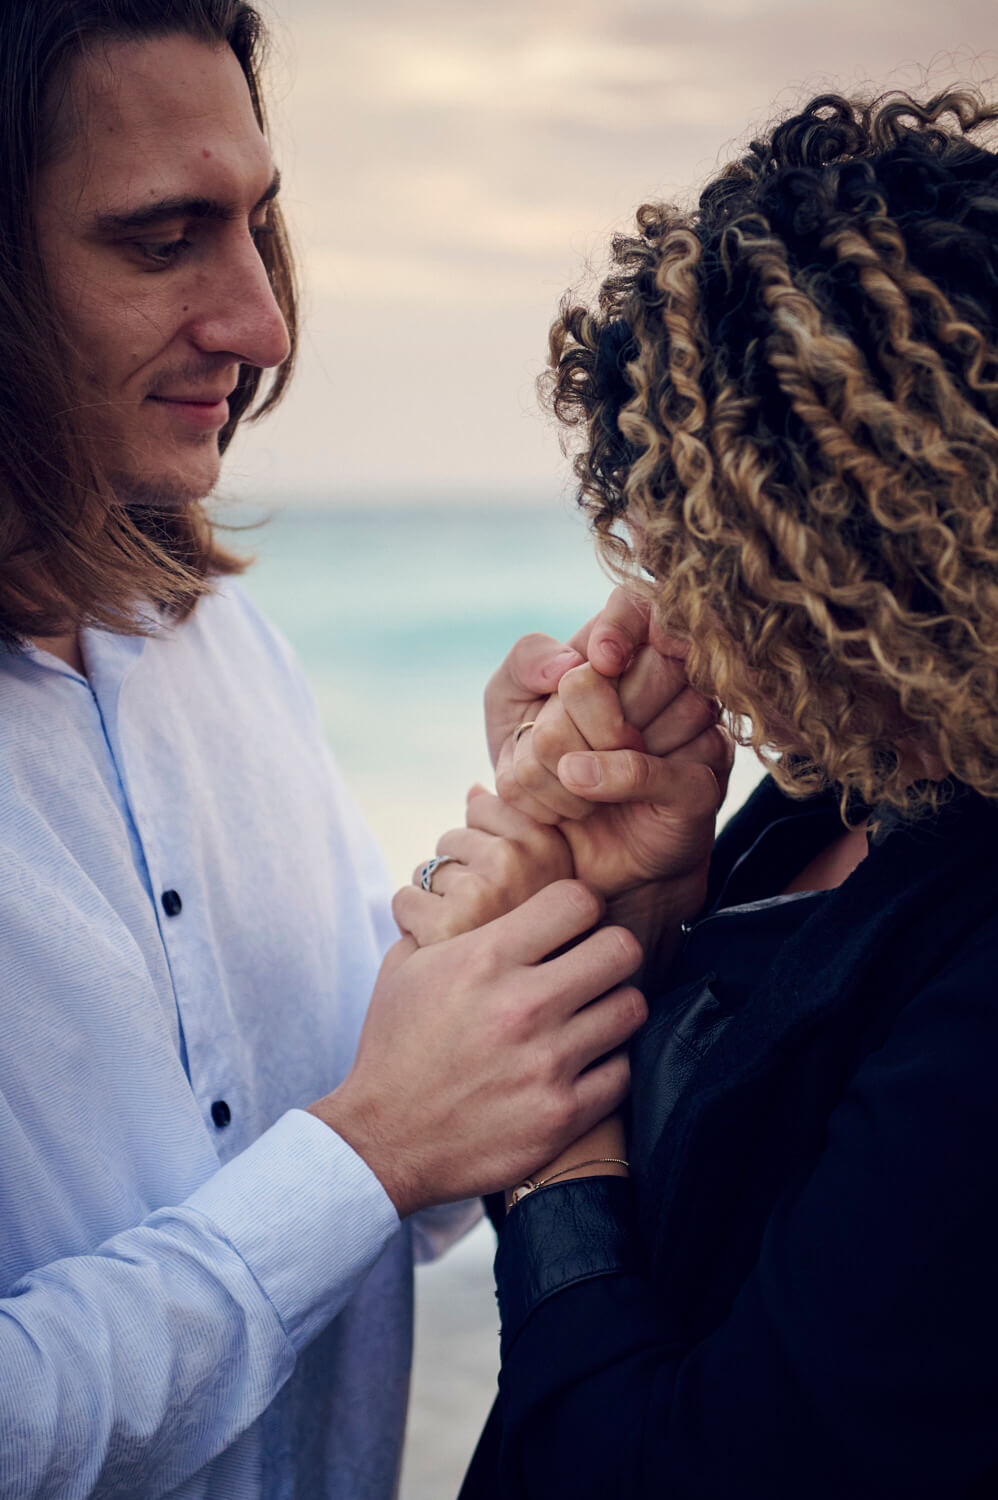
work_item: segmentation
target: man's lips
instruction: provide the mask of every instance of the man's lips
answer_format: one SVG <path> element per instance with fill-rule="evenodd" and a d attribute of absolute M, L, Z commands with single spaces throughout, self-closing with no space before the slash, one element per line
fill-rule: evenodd
<path fill-rule="evenodd" d="M 185 421 L 203 427 L 223 426 L 228 419 L 229 414 L 228 401 L 231 390 L 219 394 L 201 392 L 189 393 L 152 393 L 146 399 L 156 403 Z"/>
<path fill-rule="evenodd" d="M 152 393 L 146 398 L 171 404 L 210 405 L 216 405 L 227 400 L 233 388 L 231 387 L 224 391 L 216 393 L 206 392 Z"/>

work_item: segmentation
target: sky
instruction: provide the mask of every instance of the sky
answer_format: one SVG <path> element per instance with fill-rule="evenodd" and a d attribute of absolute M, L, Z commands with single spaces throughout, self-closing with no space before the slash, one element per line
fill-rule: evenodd
<path fill-rule="evenodd" d="M 475 501 L 500 495 L 543 502 L 571 487 L 555 429 L 536 401 L 535 382 L 543 368 L 548 326 L 567 287 L 592 288 L 614 231 L 627 227 L 639 203 L 658 198 L 683 202 L 760 127 L 819 91 L 941 87 L 954 80 L 998 81 L 998 37 L 994 0 L 688 0 L 363 0 L 261 0 L 274 39 L 269 74 L 273 144 L 286 181 L 281 197 L 296 242 L 304 292 L 305 324 L 298 370 L 283 408 L 236 441 L 225 483 L 229 494 L 347 503 L 358 499 Z"/>

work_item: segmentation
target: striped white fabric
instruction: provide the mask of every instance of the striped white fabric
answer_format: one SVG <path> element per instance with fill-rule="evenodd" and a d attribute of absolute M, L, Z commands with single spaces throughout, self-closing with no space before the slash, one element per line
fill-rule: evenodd
<path fill-rule="evenodd" d="M 38 650 L 0 658 L 0 1498 L 90 1496 L 279 1497 L 390 1497 L 395 1487 L 409 1375 L 412 1253 L 434 1253 L 476 1217 L 470 1205 L 434 1211 L 402 1226 L 379 1183 L 347 1144 L 301 1108 L 334 1086 L 348 1070 L 381 952 L 392 936 L 385 871 L 326 754 L 308 689 L 288 649 L 234 587 L 225 587 L 182 626 L 148 639 L 85 633 L 86 678 Z"/>

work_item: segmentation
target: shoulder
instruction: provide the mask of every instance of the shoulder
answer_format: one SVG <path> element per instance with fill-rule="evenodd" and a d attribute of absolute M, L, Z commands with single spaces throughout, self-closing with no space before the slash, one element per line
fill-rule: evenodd
<path fill-rule="evenodd" d="M 205 643 L 237 646 L 262 654 L 284 669 L 301 676 L 301 670 L 292 648 L 283 634 L 257 607 L 244 587 L 236 579 L 226 578 L 218 581 L 212 591 L 200 600 L 194 612 L 182 628 L 195 634 Z"/>
<path fill-rule="evenodd" d="M 159 677 L 177 677 L 193 695 L 217 694 L 220 702 L 250 699 L 316 720 L 316 711 L 305 673 L 290 643 L 253 602 L 246 590 L 234 579 L 221 579 L 184 622 L 165 631 L 150 644 Z"/>

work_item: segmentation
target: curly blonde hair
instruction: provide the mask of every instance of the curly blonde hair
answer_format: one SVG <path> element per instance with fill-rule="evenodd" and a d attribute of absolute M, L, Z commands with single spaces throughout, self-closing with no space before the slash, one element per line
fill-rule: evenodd
<path fill-rule="evenodd" d="M 900 92 L 867 102 L 823 94 L 773 129 L 707 185 L 693 213 L 659 203 L 639 209 L 636 234 L 614 239 L 612 266 L 593 309 L 566 297 L 552 331 L 548 396 L 559 419 L 585 437 L 574 467 L 607 564 L 647 594 L 667 629 L 689 635 L 691 680 L 721 700 L 742 738 L 766 756 L 780 785 L 799 796 L 836 783 L 844 797 L 911 811 L 940 799 L 940 783 L 913 782 L 905 741 L 931 746 L 953 779 L 998 798 L 998 156 L 982 143 L 998 114 L 975 90 L 961 88 L 920 102 Z M 656 582 L 638 583 L 639 564 Z"/>

